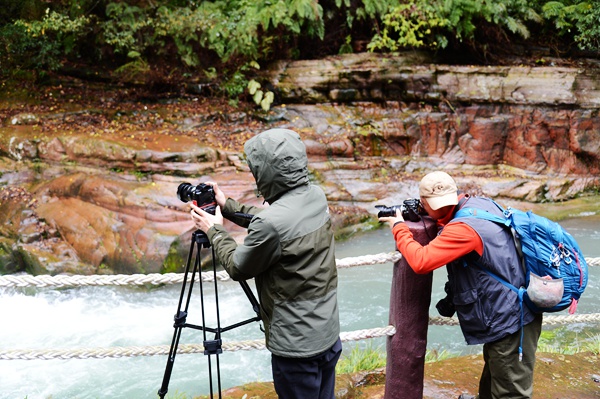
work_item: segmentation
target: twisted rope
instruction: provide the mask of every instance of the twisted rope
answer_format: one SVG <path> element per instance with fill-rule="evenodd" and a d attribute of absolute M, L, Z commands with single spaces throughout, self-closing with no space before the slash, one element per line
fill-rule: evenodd
<path fill-rule="evenodd" d="M 130 286 L 179 284 L 183 282 L 184 273 L 167 273 L 165 274 L 144 274 L 122 275 L 94 275 L 90 276 L 76 275 L 59 275 L 55 276 L 45 275 L 34 276 L 28 275 L 10 275 L 0 276 L 0 288 L 19 287 L 51 287 L 106 286 L 114 285 L 119 286 Z M 337 268 L 347 268 L 359 266 L 390 263 L 394 263 L 400 260 L 402 256 L 398 251 L 394 252 L 336 259 Z M 215 279 L 213 272 L 202 272 L 200 274 L 203 282 L 211 282 Z M 226 271 L 218 271 L 215 277 L 220 281 L 225 281 L 231 279 Z M 584 258 L 589 266 L 600 266 L 600 258 Z M 200 277 L 197 273 L 194 281 L 199 281 Z"/>
<path fill-rule="evenodd" d="M 355 257 L 351 257 L 340 259 L 336 259 L 336 264 L 337 268 L 346 268 L 358 266 L 371 265 L 377 264 L 394 263 L 400 260 L 402 257 L 401 253 L 397 251 L 394 252 L 382 253 L 371 255 L 367 255 Z"/>
<path fill-rule="evenodd" d="M 52 287 L 56 288 L 86 286 L 136 286 L 151 285 L 182 284 L 185 275 L 182 273 L 168 273 L 164 274 L 143 274 L 121 275 L 93 275 L 89 276 L 81 275 L 58 275 L 56 276 L 44 275 L 33 276 L 29 275 L 12 275 L 0 276 L 0 287 L 34 287 L 43 288 Z M 195 280 L 197 283 L 201 277 L 203 282 L 210 282 L 214 281 L 214 276 L 213 272 L 196 273 Z M 225 281 L 231 279 L 226 271 L 220 271 L 215 274 L 218 281 Z M 188 277 L 188 282 L 191 278 L 192 277 Z"/>
<path fill-rule="evenodd" d="M 127 347 L 93 348 L 67 349 L 45 350 L 0 350 L 0 360 L 39 360 L 92 359 L 115 358 L 141 356 L 145 356 L 168 355 L 170 351 L 170 346 L 164 345 L 157 346 L 137 346 Z M 395 329 L 392 325 L 387 327 L 352 331 L 340 333 L 340 339 L 345 342 L 367 339 L 385 336 L 391 336 L 395 334 Z M 264 339 L 251 340 L 223 343 L 221 348 L 225 351 L 254 350 L 260 350 L 265 349 L 265 344 Z M 177 354 L 189 354 L 204 353 L 204 347 L 200 344 L 183 344 L 177 346 Z"/>
<path fill-rule="evenodd" d="M 593 314 L 567 315 L 551 315 L 545 314 L 543 317 L 543 325 L 565 325 L 573 323 L 588 323 L 592 324 L 596 322 L 600 322 L 600 314 Z M 459 325 L 459 320 L 455 317 L 450 318 L 438 316 L 436 317 L 430 317 L 429 322 L 430 325 L 451 326 Z"/>
<path fill-rule="evenodd" d="M 46 349 L 32 350 L 25 349 L 19 350 L 0 350 L 0 360 L 38 360 L 93 359 L 164 355 L 169 355 L 170 346 L 164 345 L 157 346 L 143 346 L 96 348 L 72 348 L 44 350 Z M 341 342 L 348 342 L 394 335 L 396 331 L 394 326 L 389 325 L 385 327 L 344 332 L 340 333 Z M 600 314 L 586 314 L 582 315 L 544 315 L 543 325 L 562 325 L 576 323 L 587 323 L 600 322 Z M 223 351 L 260 350 L 266 349 L 264 339 L 226 342 L 222 344 Z M 200 344 L 180 344 L 177 349 L 177 354 L 191 354 L 204 353 L 204 347 Z M 458 325 L 458 319 L 454 317 L 450 318 L 440 317 L 430 317 L 429 325 L 454 326 Z"/>

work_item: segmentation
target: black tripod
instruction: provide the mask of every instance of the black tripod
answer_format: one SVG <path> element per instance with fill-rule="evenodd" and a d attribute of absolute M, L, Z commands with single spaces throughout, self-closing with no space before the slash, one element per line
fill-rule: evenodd
<path fill-rule="evenodd" d="M 210 243 L 205 233 L 197 229 L 193 234 L 187 261 L 177 312 L 174 317 L 174 332 L 161 388 L 158 393 L 161 399 L 166 395 L 177 351 L 182 329 L 188 327 L 203 331 L 203 337 L 204 355 L 208 355 L 208 365 L 210 392 L 210 398 L 213 399 L 213 386 L 212 363 L 211 355 L 215 355 L 217 380 L 219 396 L 221 399 L 221 383 L 219 361 L 219 356 L 222 352 L 222 342 L 221 337 L 222 333 L 255 321 L 260 321 L 260 306 L 246 281 L 240 281 L 243 290 L 250 301 L 256 316 L 230 326 L 222 328 L 220 322 L 217 286 L 216 266 L 214 248 L 212 250 L 212 258 L 215 294 L 216 319 L 217 327 L 212 328 L 206 326 L 203 284 L 201 276 L 199 280 L 201 298 L 202 326 L 188 324 L 186 320 L 196 273 L 200 273 L 200 248 L 210 248 Z M 182 311 L 183 299 L 186 294 L 186 288 L 188 280 L 188 276 L 194 251 L 196 246 L 196 255 L 184 309 Z M 215 334 L 213 340 L 207 340 L 207 332 Z"/>

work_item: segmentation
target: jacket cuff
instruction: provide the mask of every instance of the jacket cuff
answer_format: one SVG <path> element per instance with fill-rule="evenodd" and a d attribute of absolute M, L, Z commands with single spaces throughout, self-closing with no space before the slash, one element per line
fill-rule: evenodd
<path fill-rule="evenodd" d="M 208 238 L 212 245 L 213 244 L 214 244 L 216 238 L 218 240 L 217 236 L 220 234 L 227 234 L 227 232 L 222 225 L 216 224 L 215 224 L 206 233 Z"/>

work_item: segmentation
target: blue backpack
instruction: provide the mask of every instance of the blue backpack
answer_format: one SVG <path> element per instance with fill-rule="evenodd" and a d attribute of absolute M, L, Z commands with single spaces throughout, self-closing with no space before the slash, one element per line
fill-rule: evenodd
<path fill-rule="evenodd" d="M 537 313 L 548 312 L 556 312 L 569 308 L 569 313 L 574 314 L 579 298 L 584 291 L 588 280 L 588 267 L 584 257 L 575 239 L 557 223 L 529 211 L 525 212 L 510 207 L 503 209 L 498 203 L 493 203 L 503 212 L 503 216 L 498 216 L 484 210 L 472 208 L 465 208 L 458 211 L 455 217 L 475 217 L 491 221 L 503 225 L 512 230 L 516 246 L 522 260 L 526 273 L 526 287 L 516 287 L 506 281 L 485 268 L 484 271 L 518 294 L 531 310 Z M 547 289 L 551 294 L 544 298 Z M 557 292 L 559 288 L 563 293 Z"/>

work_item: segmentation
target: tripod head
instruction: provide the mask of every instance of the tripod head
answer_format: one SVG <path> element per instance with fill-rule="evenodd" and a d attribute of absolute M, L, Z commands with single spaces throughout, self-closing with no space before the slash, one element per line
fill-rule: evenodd
<path fill-rule="evenodd" d="M 211 246 L 210 241 L 208 238 L 207 234 L 201 230 L 197 229 L 199 230 L 194 231 L 192 235 L 192 244 L 195 244 L 194 243 L 199 245 L 203 248 L 208 248 Z"/>

